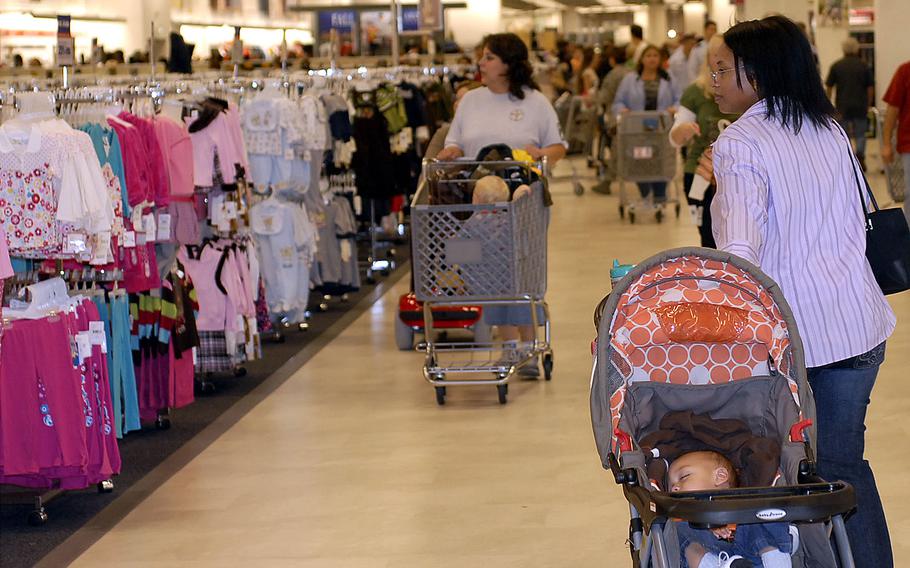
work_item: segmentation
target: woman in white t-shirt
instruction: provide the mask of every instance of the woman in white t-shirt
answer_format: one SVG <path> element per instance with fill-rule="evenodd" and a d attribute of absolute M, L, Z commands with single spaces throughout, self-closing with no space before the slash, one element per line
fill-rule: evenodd
<path fill-rule="evenodd" d="M 483 43 L 483 53 L 478 63 L 484 87 L 468 93 L 460 103 L 445 143 L 445 147 L 436 157 L 443 161 L 466 157 L 474 159 L 483 147 L 493 144 L 505 144 L 514 149 L 525 149 L 536 161 L 546 156 L 551 166 L 566 155 L 566 146 L 561 136 L 556 112 L 549 101 L 538 89 L 532 78 L 533 70 L 529 60 L 528 49 L 517 35 L 509 33 L 487 35 Z"/>

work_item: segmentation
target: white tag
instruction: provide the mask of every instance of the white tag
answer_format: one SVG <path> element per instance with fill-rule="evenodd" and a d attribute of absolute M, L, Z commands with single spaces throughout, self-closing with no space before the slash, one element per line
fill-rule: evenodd
<path fill-rule="evenodd" d="M 158 215 L 157 228 L 157 240 L 162 241 L 171 241 L 171 216 L 167 213 L 162 213 Z"/>
<path fill-rule="evenodd" d="M 67 237 L 65 252 L 73 254 L 79 254 L 83 253 L 87 250 L 86 235 L 79 233 L 70 233 Z"/>
<path fill-rule="evenodd" d="M 133 231 L 124 231 L 122 241 L 122 246 L 125 248 L 133 248 L 137 245 L 136 237 L 136 233 Z"/>
<path fill-rule="evenodd" d="M 197 348 L 194 347 L 191 349 L 192 355 L 193 366 L 198 366 L 197 352 Z"/>
<path fill-rule="evenodd" d="M 633 148 L 633 158 L 637 160 L 644 159 L 651 159 L 653 156 L 653 147 L 649 146 L 637 146 Z"/>
<path fill-rule="evenodd" d="M 112 259 L 111 248 L 111 231 L 102 231 L 96 235 L 96 237 L 91 264 L 100 265 L 106 264 L 108 262 Z"/>
<path fill-rule="evenodd" d="M 699 201 L 704 200 L 707 188 L 710 186 L 710 181 L 700 175 L 696 174 L 694 178 L 688 194 L 688 198 Z"/>
<path fill-rule="evenodd" d="M 144 232 L 140 232 L 136 234 L 136 242 L 137 246 L 143 246 L 147 244 L 147 240 L 146 235 Z"/>
<path fill-rule="evenodd" d="M 237 218 L 238 212 L 237 203 L 232 201 L 226 201 L 224 204 L 224 215 L 226 219 L 232 220 Z"/>
<path fill-rule="evenodd" d="M 94 345 L 100 345 L 102 353 L 107 354 L 106 336 L 104 324 L 102 321 L 94 321 L 89 323 L 91 338 L 91 343 Z"/>
<path fill-rule="evenodd" d="M 143 225 L 145 236 L 147 242 L 154 242 L 157 238 L 157 231 L 156 222 L 154 214 L 149 214 L 143 215 Z"/>
<path fill-rule="evenodd" d="M 91 357 L 91 341 L 90 332 L 82 331 L 77 333 L 76 338 L 80 363 Z"/>

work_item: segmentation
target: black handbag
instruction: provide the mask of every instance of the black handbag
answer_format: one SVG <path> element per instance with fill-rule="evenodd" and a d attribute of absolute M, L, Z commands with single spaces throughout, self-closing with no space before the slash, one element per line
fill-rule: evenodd
<path fill-rule="evenodd" d="M 885 295 L 901 292 L 910 289 L 910 227 L 901 208 L 880 209 L 866 178 L 862 176 L 863 184 L 860 184 L 856 163 L 852 155 L 852 150 L 848 144 L 851 161 L 865 217 L 866 239 L 866 255 L 876 280 Z M 873 211 L 869 210 L 866 203 L 863 187 L 873 206 Z"/>

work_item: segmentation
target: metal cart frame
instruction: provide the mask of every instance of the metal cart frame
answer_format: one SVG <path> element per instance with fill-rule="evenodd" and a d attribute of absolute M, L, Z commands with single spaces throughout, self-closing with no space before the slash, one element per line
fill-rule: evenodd
<path fill-rule="evenodd" d="M 543 201 L 543 182 L 534 181 L 531 195 L 515 201 L 485 205 L 460 204 L 412 206 L 412 253 L 415 297 L 423 303 L 425 339 L 418 348 L 426 353 L 423 371 L 426 380 L 435 387 L 437 404 L 444 405 L 448 386 L 496 385 L 501 405 L 507 402 L 508 382 L 522 365 L 541 358 L 545 379 L 551 379 L 553 364 L 549 308 L 544 300 L 546 285 L 546 243 L 547 211 Z M 496 305 L 527 306 L 531 313 L 531 324 L 536 332 L 533 340 L 502 348 L 496 343 L 435 341 L 432 309 L 466 304 L 484 306 Z M 461 175 L 482 168 L 503 177 L 520 172 L 522 179 L 532 179 L 531 166 L 513 161 L 491 162 L 459 161 L 455 162 L 425 162 L 424 175 L 429 190 L 451 191 L 464 197 L 470 195 L 475 180 Z M 493 376 L 448 379 L 450 373 Z"/>
<path fill-rule="evenodd" d="M 636 210 L 641 209 L 654 212 L 657 221 L 662 222 L 664 214 L 661 205 L 653 202 L 653 196 L 649 199 L 640 196 L 638 188 L 634 188 L 634 198 L 624 182 L 667 182 L 667 204 L 674 204 L 676 217 L 680 217 L 681 205 L 678 195 L 679 189 L 676 183 L 677 165 L 677 150 L 670 144 L 669 133 L 673 121 L 669 113 L 662 111 L 632 111 L 617 116 L 616 134 L 611 151 L 611 158 L 619 185 L 619 211 L 621 219 L 627 216 L 631 224 L 636 220 Z M 652 128 L 648 125 L 652 121 L 656 121 L 656 126 Z"/>

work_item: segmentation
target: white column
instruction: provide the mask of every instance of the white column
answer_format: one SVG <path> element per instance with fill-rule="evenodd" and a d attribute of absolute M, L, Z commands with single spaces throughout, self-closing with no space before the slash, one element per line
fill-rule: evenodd
<path fill-rule="evenodd" d="M 703 32 L 704 23 L 707 10 L 706 6 L 702 3 L 694 2 L 688 2 L 683 5 L 683 10 L 684 26 L 683 33 L 693 33 L 700 36 Z"/>
<path fill-rule="evenodd" d="M 667 30 L 667 7 L 662 3 L 660 4 L 649 4 L 647 11 L 648 19 L 648 24 L 644 31 L 645 40 L 649 43 L 660 47 L 668 39 L 666 34 Z"/>
<path fill-rule="evenodd" d="M 902 64 L 910 60 L 910 50 L 908 50 L 907 35 L 910 28 L 910 4 L 905 0 L 875 0 L 875 21 L 874 25 L 875 43 L 875 52 L 876 94 L 879 102 L 885 93 L 896 70 Z"/>

